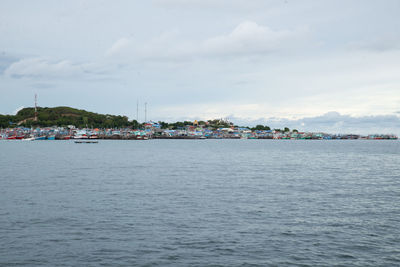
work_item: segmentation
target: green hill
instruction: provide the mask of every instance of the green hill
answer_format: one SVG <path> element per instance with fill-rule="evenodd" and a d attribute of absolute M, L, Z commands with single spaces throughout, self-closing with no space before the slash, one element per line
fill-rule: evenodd
<path fill-rule="evenodd" d="M 69 107 L 55 107 L 51 108 L 45 107 L 38 107 L 38 120 L 34 122 L 35 113 L 34 108 L 25 108 L 21 110 L 15 115 L 0 115 L 0 128 L 3 128 L 19 126 L 27 126 L 25 127 L 37 126 L 43 127 L 50 126 L 64 126 L 73 125 L 77 127 L 95 127 L 100 128 L 123 127 L 127 127 L 131 126 L 135 128 L 139 126 L 137 120 L 129 121 L 127 116 L 120 116 L 90 112 Z"/>

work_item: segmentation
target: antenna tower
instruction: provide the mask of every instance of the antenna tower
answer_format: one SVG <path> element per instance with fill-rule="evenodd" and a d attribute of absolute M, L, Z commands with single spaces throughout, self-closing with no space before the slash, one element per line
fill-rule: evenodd
<path fill-rule="evenodd" d="M 145 122 L 147 122 L 147 102 L 145 102 Z"/>
<path fill-rule="evenodd" d="M 35 121 L 37 121 L 37 94 L 35 94 L 35 112 L 34 117 L 35 115 L 34 120 Z"/>
<path fill-rule="evenodd" d="M 139 121 L 139 100 L 137 100 L 137 115 L 136 113 L 137 116 L 136 117 L 138 118 L 136 119 L 138 123 Z"/>

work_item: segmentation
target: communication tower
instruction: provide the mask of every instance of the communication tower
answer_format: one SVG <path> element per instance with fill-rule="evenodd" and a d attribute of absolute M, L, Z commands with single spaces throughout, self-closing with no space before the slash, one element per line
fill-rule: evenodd
<path fill-rule="evenodd" d="M 137 100 L 137 111 L 136 109 L 137 113 L 136 111 L 137 115 L 136 113 L 136 119 L 138 123 L 139 121 L 139 100 Z"/>
<path fill-rule="evenodd" d="M 145 102 L 145 124 L 147 121 L 147 102 Z"/>
<path fill-rule="evenodd" d="M 35 94 L 35 110 L 34 117 L 34 121 L 37 121 L 37 94 Z"/>

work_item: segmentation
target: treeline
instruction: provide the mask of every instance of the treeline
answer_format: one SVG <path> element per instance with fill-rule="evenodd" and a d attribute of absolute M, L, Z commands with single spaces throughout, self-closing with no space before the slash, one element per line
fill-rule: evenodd
<path fill-rule="evenodd" d="M 259 125 L 254 126 L 256 127 L 250 128 L 252 131 L 261 130 L 271 130 L 271 128 L 267 126 Z M 273 129 L 274 131 L 281 132 L 290 132 L 290 129 L 287 127 L 283 128 L 285 129 Z M 292 132 L 298 132 L 298 130 L 297 129 L 293 129 Z"/>
<path fill-rule="evenodd" d="M 34 108 L 25 108 L 21 110 L 15 115 L 0 115 L 0 127 L 3 128 L 19 126 L 30 127 L 66 126 L 71 125 L 81 128 L 85 127 L 100 128 L 117 128 L 126 127 L 139 128 L 141 125 L 135 120 L 129 121 L 127 116 L 108 115 L 100 114 L 72 108 L 68 107 L 57 107 L 51 108 L 43 107 L 38 107 L 37 121 L 34 120 L 35 116 L 35 112 Z"/>
<path fill-rule="evenodd" d="M 171 130 L 181 129 L 187 126 L 197 126 L 195 125 L 209 127 L 213 129 L 224 128 L 228 128 L 234 126 L 231 122 L 225 120 L 219 119 L 214 119 L 216 120 L 199 121 L 195 123 L 191 121 L 176 122 L 172 123 L 168 123 L 159 121 L 159 125 L 160 123 L 161 129 L 173 129 Z"/>

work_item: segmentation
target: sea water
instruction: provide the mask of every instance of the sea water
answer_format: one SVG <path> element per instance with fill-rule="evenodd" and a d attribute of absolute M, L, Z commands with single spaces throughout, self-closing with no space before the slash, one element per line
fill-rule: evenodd
<path fill-rule="evenodd" d="M 0 266 L 400 266 L 400 141 L 333 140 L 329 141 L 283 140 L 182 140 L 106 141 L 100 140 L 98 144 L 76 144 L 71 141 L 0 141 Z"/>

